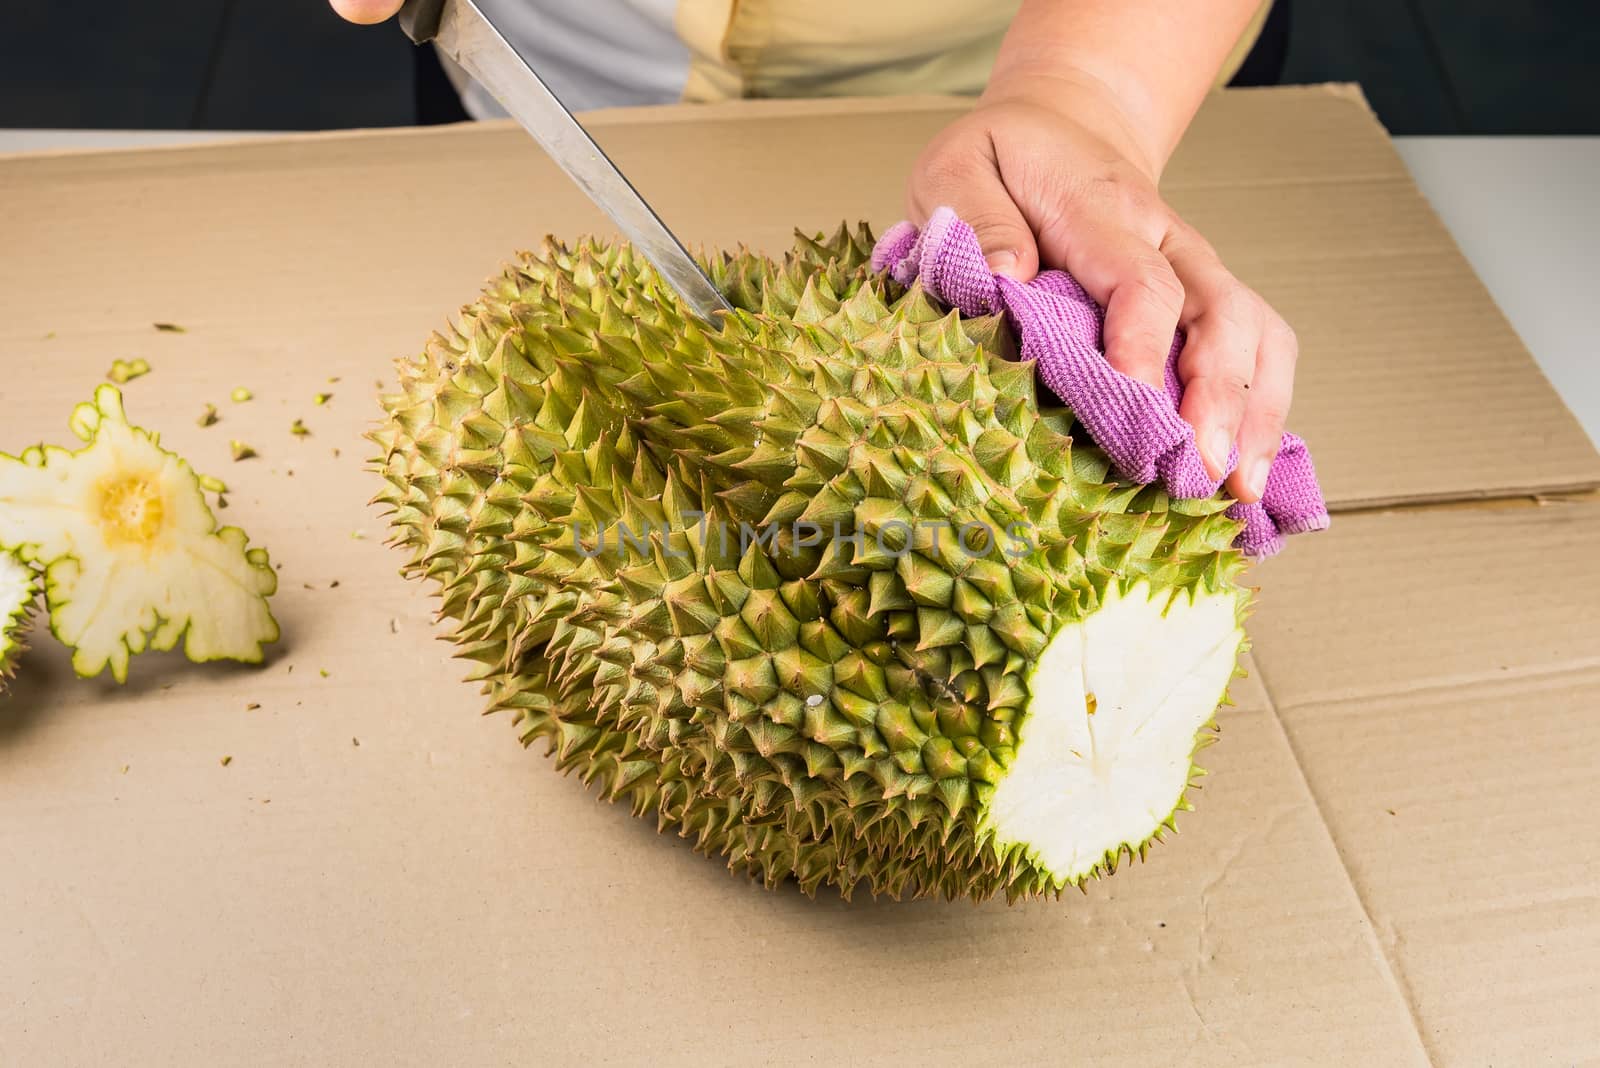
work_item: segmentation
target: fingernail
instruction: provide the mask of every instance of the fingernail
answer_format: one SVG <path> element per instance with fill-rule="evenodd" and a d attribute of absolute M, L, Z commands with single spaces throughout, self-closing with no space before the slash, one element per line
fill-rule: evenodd
<path fill-rule="evenodd" d="M 1226 472 L 1228 456 L 1231 448 L 1231 440 L 1226 431 L 1217 427 L 1207 434 L 1205 451 L 1211 467 L 1213 476 L 1219 478 Z"/>
<path fill-rule="evenodd" d="M 986 259 L 989 268 L 992 273 L 1010 276 L 1014 274 L 1017 263 L 1017 258 L 1015 254 L 1008 251 L 1001 251 L 989 255 Z"/>
<path fill-rule="evenodd" d="M 1270 460 L 1263 457 L 1257 457 L 1249 462 L 1245 477 L 1245 486 L 1252 495 L 1259 498 L 1264 492 L 1270 469 Z"/>

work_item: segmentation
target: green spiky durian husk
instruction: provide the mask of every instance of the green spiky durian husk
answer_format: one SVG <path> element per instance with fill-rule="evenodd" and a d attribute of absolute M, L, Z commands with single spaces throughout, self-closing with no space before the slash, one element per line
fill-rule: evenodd
<path fill-rule="evenodd" d="M 1159 489 L 1118 482 L 1100 451 L 1071 437 L 1072 413 L 1039 402 L 1032 365 L 1008 359 L 1004 326 L 994 318 L 964 320 L 868 268 L 872 237 L 865 228 L 801 241 L 780 264 L 746 252 L 714 259 L 708 270 L 738 310 L 715 330 L 687 316 L 630 247 L 588 242 L 525 254 L 418 357 L 400 362 L 400 392 L 383 400 L 389 418 L 374 435 L 396 542 L 408 552 L 407 573 L 436 581 L 462 657 L 472 660 L 494 708 L 514 711 L 525 745 L 543 739 L 562 767 L 771 885 L 791 876 L 810 894 L 823 884 L 897 896 L 1023 897 L 1082 882 L 1040 865 L 1026 844 L 1000 843 L 983 814 L 1012 761 L 1029 707 L 1029 672 L 1053 634 L 1138 583 L 1161 596 L 1235 590 L 1241 564 L 1224 499 L 1172 502 Z M 1113 845 L 1087 874 L 1106 873 L 1172 825 L 1168 814 L 1142 839 Z M 961 544 L 916 521 L 983 524 L 996 538 Z"/>
<path fill-rule="evenodd" d="M 22 633 L 27 629 L 33 605 L 39 592 L 39 582 L 34 570 L 14 553 L 0 549 L 0 695 L 6 691 L 9 679 L 13 677 L 17 661 L 26 648 Z"/>

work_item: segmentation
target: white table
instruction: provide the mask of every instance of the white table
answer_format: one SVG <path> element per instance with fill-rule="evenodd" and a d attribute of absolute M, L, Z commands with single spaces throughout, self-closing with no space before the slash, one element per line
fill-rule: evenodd
<path fill-rule="evenodd" d="M 1600 137 L 1397 137 L 1394 142 L 1414 177 L 1493 296 L 1566 403 L 1576 413 L 1592 441 L 1600 445 Z"/>
<path fill-rule="evenodd" d="M 1600 445 L 1600 193 L 1600 137 L 1397 137 L 1396 146 L 1421 187 L 1492 294 L 1564 400 L 1577 415 L 1593 441 Z M 198 142 L 260 135 L 214 131 L 124 131 L 0 130 L 0 153 L 61 148 L 118 148 Z"/>

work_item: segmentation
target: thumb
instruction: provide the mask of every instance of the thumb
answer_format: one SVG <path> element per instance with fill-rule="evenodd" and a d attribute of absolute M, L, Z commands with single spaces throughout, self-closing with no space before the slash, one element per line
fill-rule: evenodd
<path fill-rule="evenodd" d="M 402 0 L 330 0 L 330 5 L 339 16 L 349 22 L 365 25 L 383 22 L 397 13 L 402 5 Z"/>
<path fill-rule="evenodd" d="M 952 193 L 946 202 L 975 232 L 989 268 L 994 273 L 1024 282 L 1033 278 L 1039 270 L 1039 257 L 1036 240 L 1024 217 L 996 175 L 988 182 L 972 184 Z"/>
<path fill-rule="evenodd" d="M 913 222 L 923 228 L 935 209 L 947 206 L 975 231 L 990 271 L 1021 281 L 1030 280 L 1039 270 L 1039 255 L 1034 235 L 1002 181 L 992 158 L 973 158 L 964 152 L 956 159 L 936 144 L 913 171 L 909 184 L 908 200 Z"/>

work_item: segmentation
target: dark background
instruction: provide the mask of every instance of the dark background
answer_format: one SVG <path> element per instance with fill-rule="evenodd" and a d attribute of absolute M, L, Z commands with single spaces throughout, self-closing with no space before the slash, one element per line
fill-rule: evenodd
<path fill-rule="evenodd" d="M 355 27 L 342 23 L 321 0 L 146 0 L 142 4 L 90 0 L 9 0 L 0 35 L 0 127 L 260 129 L 281 130 L 408 124 L 417 121 L 412 48 L 395 27 Z M 1386 126 L 1396 134 L 1600 134 L 1600 3 L 1595 0 L 1294 0 L 1284 82 L 1359 81 Z"/>

